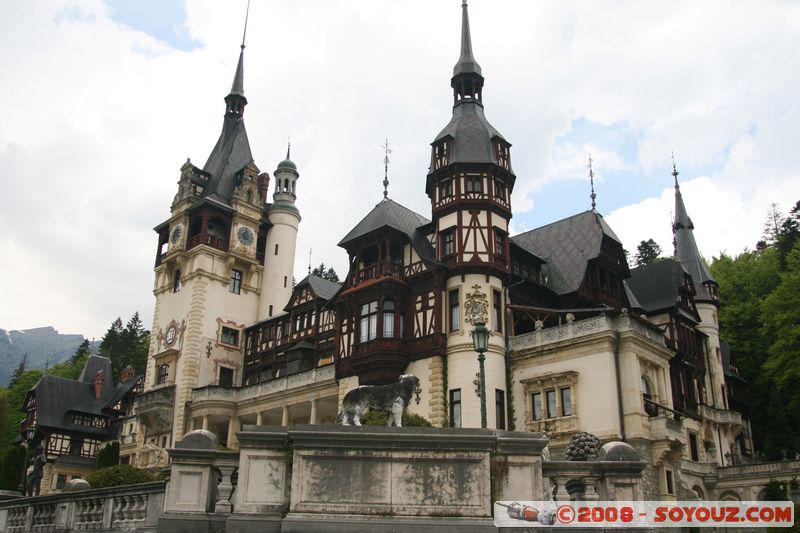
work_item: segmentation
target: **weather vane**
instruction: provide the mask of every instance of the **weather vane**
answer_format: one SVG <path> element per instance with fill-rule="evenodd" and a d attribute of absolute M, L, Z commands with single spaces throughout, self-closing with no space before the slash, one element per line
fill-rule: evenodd
<path fill-rule="evenodd" d="M 385 139 L 385 143 L 380 147 L 383 148 L 385 153 L 384 160 L 385 173 L 383 182 L 384 190 L 383 197 L 388 200 L 388 187 L 389 183 L 388 176 L 388 165 L 390 161 L 389 156 L 393 151 L 389 147 L 388 139 Z"/>
<path fill-rule="evenodd" d="M 591 199 L 591 204 L 592 210 L 595 210 L 596 204 L 596 194 L 594 188 L 594 184 L 593 179 L 594 177 L 592 164 L 594 164 L 590 153 L 589 155 L 588 166 L 589 172 L 591 191 L 590 197 Z"/>

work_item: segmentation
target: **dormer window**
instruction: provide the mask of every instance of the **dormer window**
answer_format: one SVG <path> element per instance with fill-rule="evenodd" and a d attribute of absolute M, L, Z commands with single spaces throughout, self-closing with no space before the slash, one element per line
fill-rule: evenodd
<path fill-rule="evenodd" d="M 510 171 L 510 145 L 499 139 L 495 141 L 495 155 L 497 163 L 500 167 Z"/>
<path fill-rule="evenodd" d="M 449 154 L 450 156 L 449 143 L 445 140 L 434 145 L 433 150 L 433 167 L 435 171 L 446 166 L 449 162 Z"/>

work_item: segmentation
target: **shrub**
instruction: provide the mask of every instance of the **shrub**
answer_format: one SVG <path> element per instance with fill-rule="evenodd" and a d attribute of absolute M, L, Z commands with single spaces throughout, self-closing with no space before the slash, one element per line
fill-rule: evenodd
<path fill-rule="evenodd" d="M 144 470 L 133 467 L 129 465 L 118 465 L 100 469 L 86 476 L 86 479 L 93 488 L 105 488 L 149 482 L 156 479 L 154 475 Z"/>
<path fill-rule="evenodd" d="M 97 468 L 102 469 L 119 464 L 119 442 L 115 441 L 112 441 L 99 451 L 97 457 Z"/>
<path fill-rule="evenodd" d="M 5 490 L 17 490 L 21 479 L 22 473 L 27 457 L 27 452 L 26 448 L 19 446 L 7 446 L 0 454 L 0 489 Z"/>
<path fill-rule="evenodd" d="M 361 418 L 362 425 L 375 426 L 386 426 L 387 414 L 384 412 L 374 410 L 369 412 Z M 432 424 L 422 416 L 411 413 L 405 412 L 402 417 L 402 425 L 405 427 L 432 427 Z"/>

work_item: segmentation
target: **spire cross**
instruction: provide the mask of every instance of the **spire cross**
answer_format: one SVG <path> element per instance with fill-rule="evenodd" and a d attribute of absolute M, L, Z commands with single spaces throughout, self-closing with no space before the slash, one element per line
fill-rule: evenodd
<path fill-rule="evenodd" d="M 679 185 L 678 184 L 678 178 L 679 172 L 677 171 L 674 154 L 674 150 L 672 153 L 672 158 L 673 170 L 672 174 L 674 178 L 675 182 L 675 185 L 676 189 Z"/>
<path fill-rule="evenodd" d="M 389 156 L 393 151 L 389 147 L 388 139 L 385 139 L 385 143 L 380 147 L 383 148 L 385 153 L 384 160 L 385 173 L 383 182 L 384 190 L 383 195 L 385 199 L 388 199 L 388 187 L 389 183 L 388 178 L 388 165 L 390 161 Z"/>
<path fill-rule="evenodd" d="M 246 11 L 246 16 L 244 26 L 242 42 L 241 47 L 242 51 L 245 47 L 245 40 L 247 28 L 247 25 L 249 16 L 250 0 L 248 0 Z"/>
<path fill-rule="evenodd" d="M 589 172 L 591 192 L 590 196 L 591 200 L 591 206 L 594 211 L 596 207 L 596 194 L 594 189 L 594 185 L 593 178 L 594 177 L 592 164 L 594 164 L 590 153 L 589 155 L 588 166 Z"/>

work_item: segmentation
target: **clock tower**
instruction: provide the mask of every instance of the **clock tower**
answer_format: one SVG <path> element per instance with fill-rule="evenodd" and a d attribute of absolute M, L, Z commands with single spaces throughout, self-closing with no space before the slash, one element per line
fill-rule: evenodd
<path fill-rule="evenodd" d="M 155 266 L 154 292 L 156 299 L 144 394 L 137 400 L 136 411 L 141 430 L 137 434 L 137 447 L 140 451 L 171 446 L 189 430 L 194 389 L 210 385 L 237 387 L 242 381 L 244 329 L 266 315 L 267 308 L 281 313 L 289 298 L 296 237 L 300 216 L 294 204 L 297 174 L 296 165 L 287 159 L 277 167 L 275 203 L 266 202 L 270 179 L 254 163 L 243 117 L 247 101 L 243 87 L 243 44 L 231 90 L 225 98 L 225 112 L 221 134 L 203 168 L 196 166 L 189 160 L 181 167 L 177 193 L 174 198 L 169 219 L 154 228 L 159 235 Z M 154 464 L 141 456 L 139 464 Z"/>

